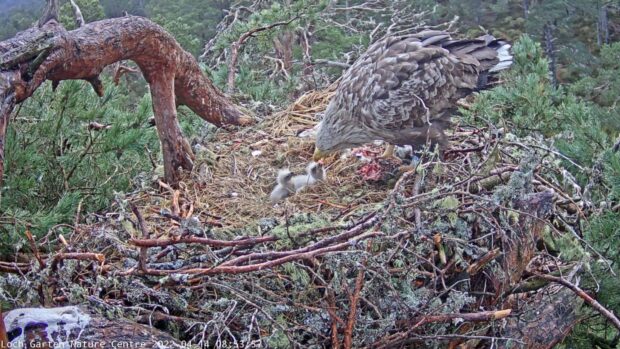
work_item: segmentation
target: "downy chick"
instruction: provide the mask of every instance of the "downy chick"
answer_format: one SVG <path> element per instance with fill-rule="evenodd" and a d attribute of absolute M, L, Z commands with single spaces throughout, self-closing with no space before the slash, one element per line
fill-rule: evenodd
<path fill-rule="evenodd" d="M 295 187 L 292 181 L 293 175 L 288 169 L 283 169 L 278 172 L 277 180 L 277 184 L 270 194 L 270 200 L 275 203 L 284 199 L 291 195 L 295 192 Z"/>
<path fill-rule="evenodd" d="M 307 166 L 305 175 L 297 175 L 292 178 L 292 183 L 294 184 L 294 188 L 295 192 L 299 192 L 304 188 L 308 186 L 314 186 L 318 181 L 322 181 L 326 178 L 326 173 L 324 168 L 322 164 L 314 162 L 312 162 Z"/>

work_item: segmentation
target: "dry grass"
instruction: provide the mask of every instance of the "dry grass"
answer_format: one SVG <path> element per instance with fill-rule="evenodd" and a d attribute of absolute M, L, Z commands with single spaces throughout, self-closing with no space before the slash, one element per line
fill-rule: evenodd
<path fill-rule="evenodd" d="M 195 214 L 199 219 L 227 228 L 241 228 L 255 226 L 258 220 L 269 217 L 279 218 L 300 213 L 321 212 L 334 219 L 353 215 L 356 211 L 383 201 L 388 193 L 386 186 L 373 184 L 363 180 L 357 171 L 363 164 L 354 157 L 328 159 L 326 182 L 305 190 L 287 199 L 287 203 L 273 204 L 269 201 L 269 194 L 274 186 L 277 172 L 282 168 L 288 168 L 295 173 L 303 173 L 312 156 L 314 147 L 313 138 L 304 138 L 297 136 L 302 132 L 313 128 L 318 122 L 316 114 L 324 111 L 335 90 L 333 86 L 327 90 L 307 92 L 285 110 L 274 114 L 258 124 L 232 133 L 220 131 L 208 146 L 208 150 L 198 154 L 195 169 L 182 183 L 176 197 L 172 189 L 164 190 L 164 200 L 159 196 L 142 196 L 133 201 L 138 203 L 144 211 L 156 213 L 165 208 L 184 218 Z"/>

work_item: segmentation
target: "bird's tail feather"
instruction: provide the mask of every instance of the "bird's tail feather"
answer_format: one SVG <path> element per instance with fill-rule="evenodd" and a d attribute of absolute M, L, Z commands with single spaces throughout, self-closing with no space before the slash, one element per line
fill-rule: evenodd
<path fill-rule="evenodd" d="M 508 68 L 512 65 L 513 61 L 513 57 L 510 51 L 511 45 L 507 43 L 502 42 L 500 47 L 496 49 L 497 55 L 499 62 L 494 66 L 489 69 L 489 73 L 494 73 Z"/>

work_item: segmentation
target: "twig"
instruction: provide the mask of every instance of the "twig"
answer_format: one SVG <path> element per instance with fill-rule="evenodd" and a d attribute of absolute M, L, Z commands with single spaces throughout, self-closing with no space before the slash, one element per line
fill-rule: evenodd
<path fill-rule="evenodd" d="M 429 323 L 450 322 L 456 319 L 462 319 L 463 321 L 478 322 L 484 322 L 496 320 L 508 317 L 511 313 L 513 309 L 503 309 L 505 310 L 486 311 L 475 313 L 457 313 L 449 314 L 431 315 L 427 315 L 409 322 L 406 325 L 413 329 Z"/>
<path fill-rule="evenodd" d="M 75 22 L 78 28 L 84 26 L 86 22 L 85 21 L 81 11 L 79 7 L 74 1 L 75 0 L 70 0 L 70 3 L 73 9 Z"/>
<path fill-rule="evenodd" d="M 358 273 L 355 284 L 355 289 L 353 293 L 350 297 L 350 309 L 348 317 L 346 326 L 344 332 L 343 347 L 346 349 L 352 349 L 352 338 L 357 316 L 357 308 L 359 301 L 362 288 L 364 284 L 364 279 L 367 260 L 365 259 Z M 371 245 L 369 241 L 367 246 L 367 250 L 370 250 Z"/>
<path fill-rule="evenodd" d="M 240 247 L 251 246 L 262 243 L 277 241 L 279 239 L 273 236 L 254 237 L 231 241 L 227 240 L 219 240 L 207 238 L 203 238 L 194 236 L 164 239 L 130 239 L 130 243 L 139 247 L 159 247 L 190 243 L 203 244 L 213 247 L 232 247 L 236 246 Z"/>
<path fill-rule="evenodd" d="M 45 263 L 42 258 L 39 252 L 32 234 L 29 230 L 26 230 L 25 233 L 31 249 L 35 256 L 38 262 L 41 269 L 45 268 Z"/>
<path fill-rule="evenodd" d="M 585 301 L 589 305 L 610 321 L 619 331 L 620 329 L 620 319 L 617 318 L 613 312 L 607 309 L 584 291 L 576 285 L 560 277 L 550 275 L 538 274 L 537 272 L 536 277 L 553 282 L 560 284 L 563 286 L 568 288 Z"/>
<path fill-rule="evenodd" d="M 228 65 L 227 90 L 228 93 L 233 93 L 235 86 L 235 77 L 236 69 L 238 58 L 239 51 L 242 46 L 249 38 L 254 36 L 256 33 L 272 29 L 276 27 L 281 26 L 287 25 L 300 18 L 300 16 L 298 15 L 286 21 L 282 21 L 270 24 L 270 25 L 254 28 L 242 34 L 237 41 L 233 42 L 230 47 L 231 51 L 230 58 Z"/>
<path fill-rule="evenodd" d="M 131 209 L 138 221 L 138 225 L 142 233 L 142 239 L 149 239 L 149 232 L 146 226 L 146 224 L 142 215 L 138 209 L 134 204 L 131 204 Z M 139 269 L 144 272 L 147 268 L 146 263 L 148 255 L 147 253 L 148 251 L 147 247 L 139 247 Z"/>

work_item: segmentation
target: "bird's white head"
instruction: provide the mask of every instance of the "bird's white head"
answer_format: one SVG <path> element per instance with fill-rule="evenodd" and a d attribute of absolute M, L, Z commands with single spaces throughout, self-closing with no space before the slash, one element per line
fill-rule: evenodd
<path fill-rule="evenodd" d="M 277 179 L 277 183 L 281 185 L 286 186 L 291 180 L 294 174 L 289 170 L 287 169 L 282 169 L 278 171 Z"/>
<path fill-rule="evenodd" d="M 358 128 L 356 124 L 351 122 L 351 118 L 350 114 L 345 108 L 341 108 L 332 100 L 327 109 L 324 117 L 320 124 L 316 139 L 313 160 L 317 161 L 326 157 L 338 151 L 360 145 L 373 140 L 368 138 L 364 131 Z"/>
<path fill-rule="evenodd" d="M 319 162 L 312 162 L 307 166 L 306 170 L 307 174 L 313 178 L 315 180 L 320 181 L 325 180 L 326 174 L 325 168 L 324 167 L 320 160 Z"/>

